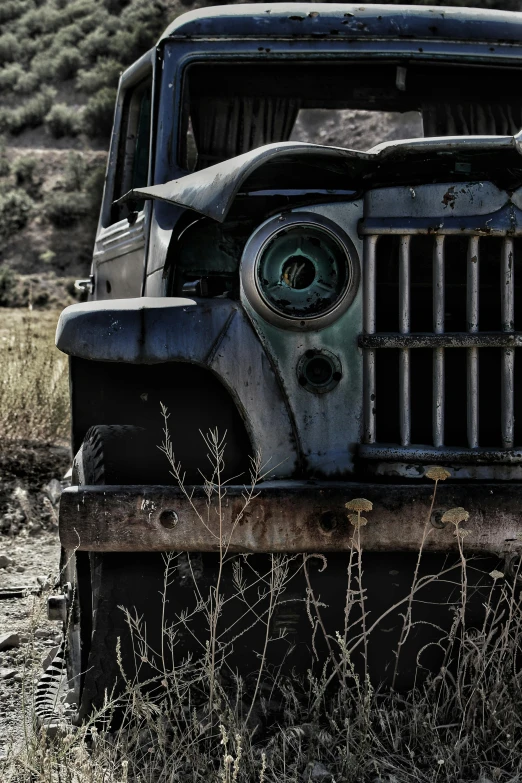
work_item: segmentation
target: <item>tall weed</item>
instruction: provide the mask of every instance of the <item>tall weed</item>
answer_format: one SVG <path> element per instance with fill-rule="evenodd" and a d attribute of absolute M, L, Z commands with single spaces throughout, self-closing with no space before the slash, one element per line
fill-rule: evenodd
<path fill-rule="evenodd" d="M 452 580 L 457 588 L 453 625 L 438 642 L 444 655 L 442 666 L 407 692 L 381 689 L 354 666 L 355 656 L 374 641 L 376 630 L 386 615 L 371 617 L 364 611 L 364 526 L 371 523 L 372 502 L 360 497 L 347 502 L 347 524 L 353 527 L 352 551 L 347 553 L 347 580 L 345 592 L 346 625 L 328 639 L 328 654 L 320 668 L 313 664 L 315 644 L 326 631 L 320 616 L 324 605 L 311 588 L 300 598 L 306 605 L 310 623 L 310 666 L 304 676 L 285 666 L 284 655 L 277 667 L 269 665 L 267 651 L 285 632 L 271 623 L 276 611 L 285 608 L 286 592 L 298 573 L 305 574 L 311 560 L 318 557 L 327 568 L 327 556 L 267 554 L 263 570 L 249 555 L 233 555 L 230 547 L 235 528 L 244 521 L 262 489 L 263 469 L 259 457 L 252 463 L 252 474 L 231 524 L 224 528 L 223 508 L 227 502 L 227 486 L 222 480 L 224 440 L 216 431 L 205 435 L 211 466 L 205 481 L 206 511 L 202 512 L 189 488 L 184 488 L 182 467 L 173 454 L 166 413 L 162 449 L 189 505 L 214 540 L 219 557 L 218 577 L 207 592 L 203 587 L 197 555 L 166 553 L 163 591 L 148 598 L 162 606 L 161 644 L 152 644 L 147 619 L 123 608 L 133 642 L 136 675 L 122 667 L 125 685 L 123 694 L 106 693 L 105 703 L 78 731 L 69 730 L 47 745 L 35 735 L 22 756 L 10 758 L 6 781 L 89 783 L 141 781 L 160 783 L 470 783 L 485 781 L 514 783 L 522 777 L 521 581 L 517 564 L 509 574 L 496 570 L 483 575 L 486 586 L 483 622 L 471 628 L 464 622 L 469 571 L 478 567 L 465 551 L 465 509 L 450 509 L 444 521 L 454 526 L 459 550 L 455 565 L 425 578 L 416 568 L 410 592 L 401 602 L 404 625 L 396 655 L 419 620 L 411 606 L 422 602 L 424 588 L 434 580 Z M 234 648 L 256 627 L 260 630 L 257 647 L 249 647 L 249 661 L 257 661 L 257 676 L 244 680 L 233 663 Z M 176 581 L 181 575 L 191 583 L 195 600 L 167 621 L 169 601 L 176 600 Z M 198 655 L 183 654 L 180 640 L 185 633 L 199 645 Z M 124 718 L 117 734 L 108 729 L 115 712 Z M 432 475 L 436 487 L 448 472 L 436 467 Z M 227 607 L 244 606 L 231 623 Z M 225 570 L 232 568 L 233 580 L 221 578 Z M 115 654 L 123 667 L 121 646 L 116 646 Z M 355 604 L 363 609 L 357 618 L 351 614 Z M 430 529 L 428 519 L 419 561 Z"/>

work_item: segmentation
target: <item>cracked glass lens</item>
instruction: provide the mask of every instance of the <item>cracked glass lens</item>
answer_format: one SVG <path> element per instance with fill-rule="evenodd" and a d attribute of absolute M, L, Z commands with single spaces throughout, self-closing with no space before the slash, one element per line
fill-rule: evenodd
<path fill-rule="evenodd" d="M 300 318 L 309 318 L 323 314 L 331 310 L 342 297 L 348 287 L 350 274 L 349 260 L 343 247 L 330 233 L 321 228 L 312 226 L 296 226 L 280 231 L 266 243 L 261 252 L 257 267 L 257 281 L 260 292 L 267 304 L 277 311 L 289 317 Z"/>

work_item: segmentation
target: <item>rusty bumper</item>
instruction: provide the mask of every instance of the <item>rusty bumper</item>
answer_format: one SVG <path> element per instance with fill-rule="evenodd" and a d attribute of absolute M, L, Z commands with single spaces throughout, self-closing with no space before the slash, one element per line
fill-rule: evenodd
<path fill-rule="evenodd" d="M 347 519 L 344 503 L 358 496 L 372 500 L 374 510 L 365 514 L 369 522 L 360 531 L 362 548 L 371 551 L 416 551 L 420 545 L 427 521 L 432 499 L 433 485 L 407 485 L 273 481 L 260 485 L 259 493 L 242 515 L 244 486 L 229 486 L 222 503 L 221 516 L 214 500 L 209 507 L 202 487 L 193 488 L 191 503 L 178 488 L 163 486 L 104 486 L 70 487 L 62 495 L 60 509 L 60 538 L 64 548 L 94 551 L 218 551 L 221 539 L 231 552 L 319 552 L 348 551 L 352 546 L 354 528 Z M 522 547 L 522 484 L 440 485 L 424 548 L 431 551 L 449 551 L 457 548 L 454 525 L 440 522 L 443 510 L 462 505 L 469 513 L 469 519 L 463 526 L 469 531 L 464 539 L 464 548 L 470 552 L 509 553 Z"/>

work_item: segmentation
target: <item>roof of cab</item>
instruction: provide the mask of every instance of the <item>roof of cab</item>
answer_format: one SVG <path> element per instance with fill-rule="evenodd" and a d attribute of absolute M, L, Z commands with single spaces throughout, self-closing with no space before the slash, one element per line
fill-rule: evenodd
<path fill-rule="evenodd" d="M 165 31 L 160 40 L 171 37 L 195 38 L 234 37 L 306 37 L 354 39 L 380 37 L 432 40 L 444 39 L 504 43 L 518 43 L 522 41 L 522 13 L 469 8 L 378 4 L 364 5 L 332 3 L 252 3 L 210 7 L 186 13 L 178 17 Z"/>

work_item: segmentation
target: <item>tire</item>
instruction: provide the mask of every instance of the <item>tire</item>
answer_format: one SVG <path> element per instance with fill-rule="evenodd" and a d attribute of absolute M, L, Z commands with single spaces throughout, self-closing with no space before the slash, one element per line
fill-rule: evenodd
<path fill-rule="evenodd" d="M 69 551 L 62 548 L 61 552 L 60 573 L 61 584 L 64 592 L 71 594 L 71 599 L 66 620 L 64 624 L 65 650 L 65 663 L 69 688 L 72 692 L 71 701 L 79 707 L 83 686 L 84 674 L 87 668 L 90 647 L 92 608 L 92 597 L 89 553 Z"/>
<path fill-rule="evenodd" d="M 97 425 L 90 428 L 86 434 L 81 447 L 74 459 L 73 466 L 73 483 L 83 486 L 88 485 L 115 484 L 139 484 L 151 477 L 157 477 L 156 483 L 163 484 L 166 470 L 168 474 L 168 464 L 166 459 L 151 441 L 146 429 L 130 425 Z"/>
<path fill-rule="evenodd" d="M 160 555 L 153 555 L 153 569 L 144 569 L 144 556 L 112 553 L 101 553 L 61 550 L 61 586 L 70 585 L 71 601 L 65 626 L 66 644 L 65 655 L 69 685 L 73 692 L 77 710 L 74 722 L 79 723 L 94 710 L 102 708 L 106 692 L 121 692 L 124 682 L 116 656 L 116 645 L 119 637 L 122 641 L 122 662 L 129 672 L 133 665 L 132 643 L 122 606 L 128 607 L 131 612 L 150 615 L 147 597 L 152 582 L 156 581 L 153 590 L 160 589 L 164 566 Z M 146 430 L 128 425 L 93 426 L 87 433 L 84 441 L 73 462 L 72 481 L 78 486 L 139 483 L 141 459 L 137 460 L 136 455 L 142 455 L 146 437 Z M 150 579 L 156 572 L 161 579 Z"/>

